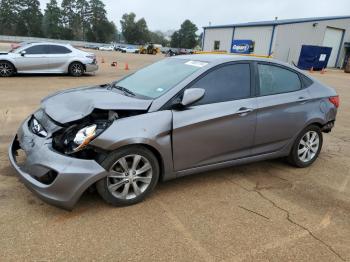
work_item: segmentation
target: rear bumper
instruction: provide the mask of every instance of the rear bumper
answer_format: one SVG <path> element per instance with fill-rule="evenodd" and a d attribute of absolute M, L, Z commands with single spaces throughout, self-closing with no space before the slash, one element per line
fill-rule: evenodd
<path fill-rule="evenodd" d="M 100 67 L 96 64 L 87 64 L 85 65 L 86 71 L 87 72 L 94 72 L 98 70 L 99 68 Z"/>
<path fill-rule="evenodd" d="M 51 139 L 40 137 L 34 134 L 29 129 L 28 124 L 29 118 L 20 127 L 16 136 L 13 140 L 9 147 L 8 153 L 10 162 L 18 174 L 21 180 L 29 189 L 35 193 L 46 202 L 67 209 L 72 209 L 75 204 L 86 189 L 94 183 L 107 175 L 106 170 L 93 160 L 85 160 L 69 157 L 54 151 L 51 146 Z M 17 150 L 23 150 L 27 158 L 21 163 L 17 163 Z M 48 174 L 55 173 L 55 178 L 51 181 L 43 183 L 42 178 Z"/>

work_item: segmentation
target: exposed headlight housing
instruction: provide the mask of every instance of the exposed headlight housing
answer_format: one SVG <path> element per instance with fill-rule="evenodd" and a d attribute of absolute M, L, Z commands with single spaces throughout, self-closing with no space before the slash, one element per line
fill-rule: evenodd
<path fill-rule="evenodd" d="M 29 126 L 32 132 L 37 135 L 41 137 L 47 137 L 48 133 L 47 132 L 35 117 L 32 117 L 32 118 L 29 123 Z"/>
<path fill-rule="evenodd" d="M 73 140 L 74 144 L 78 146 L 73 149 L 74 153 L 75 152 L 79 151 L 87 145 L 88 145 L 90 141 L 96 137 L 96 133 L 97 125 L 95 124 L 92 125 L 88 126 L 81 129 L 77 132 Z"/>

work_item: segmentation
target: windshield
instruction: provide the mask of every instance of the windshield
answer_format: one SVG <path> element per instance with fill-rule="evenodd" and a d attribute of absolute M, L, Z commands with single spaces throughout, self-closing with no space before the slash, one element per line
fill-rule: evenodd
<path fill-rule="evenodd" d="M 208 63 L 197 61 L 192 61 L 181 59 L 165 59 L 159 62 L 158 62 L 146 67 L 123 79 L 116 83 L 117 86 L 122 87 L 131 91 L 136 94 L 152 98 L 156 98 L 162 95 L 172 88 L 177 84 L 207 64 Z"/>

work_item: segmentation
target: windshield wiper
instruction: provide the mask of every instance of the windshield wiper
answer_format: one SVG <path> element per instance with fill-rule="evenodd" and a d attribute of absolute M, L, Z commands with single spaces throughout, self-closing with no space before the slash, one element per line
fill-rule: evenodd
<path fill-rule="evenodd" d="M 136 94 L 130 90 L 124 87 L 116 85 L 109 85 L 108 88 L 113 89 L 111 88 L 115 88 L 124 92 L 124 94 L 131 96 L 136 96 Z"/>

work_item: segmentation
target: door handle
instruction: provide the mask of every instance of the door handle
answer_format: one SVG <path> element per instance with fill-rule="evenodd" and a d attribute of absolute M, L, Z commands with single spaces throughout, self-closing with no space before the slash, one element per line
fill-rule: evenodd
<path fill-rule="evenodd" d="M 241 116 L 245 115 L 255 110 L 252 108 L 241 107 L 237 112 L 236 114 L 239 114 Z"/>
<path fill-rule="evenodd" d="M 299 100 L 301 104 L 303 104 L 307 103 L 308 99 L 307 97 L 302 96 L 297 99 Z"/>

